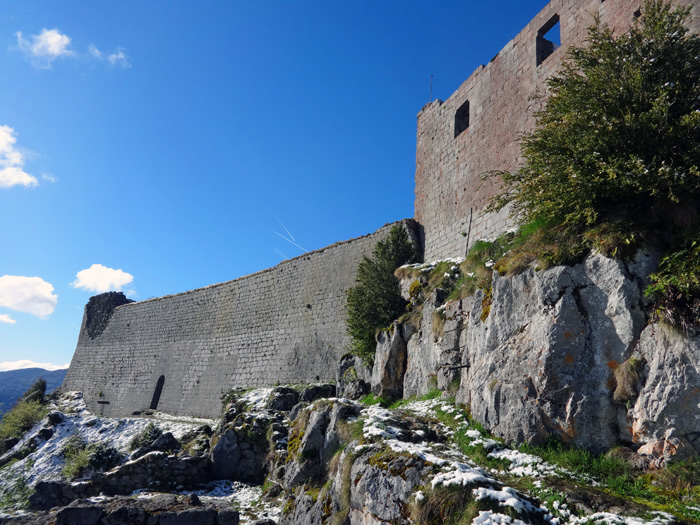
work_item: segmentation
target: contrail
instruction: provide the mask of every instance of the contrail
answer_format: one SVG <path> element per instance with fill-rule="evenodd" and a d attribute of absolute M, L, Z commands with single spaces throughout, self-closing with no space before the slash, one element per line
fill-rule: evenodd
<path fill-rule="evenodd" d="M 281 251 L 276 248 L 273 248 L 276 253 L 280 255 L 283 259 L 284 260 L 290 259 L 289 258 L 289 257 Z"/>
<path fill-rule="evenodd" d="M 275 216 L 275 218 L 277 221 L 283 228 L 289 236 L 293 242 L 295 239 L 291 233 L 281 221 Z"/>
<path fill-rule="evenodd" d="M 305 248 L 281 234 L 274 230 L 271 230 L 271 231 L 285 240 L 290 243 L 299 248 L 305 252 L 309 252 Z"/>

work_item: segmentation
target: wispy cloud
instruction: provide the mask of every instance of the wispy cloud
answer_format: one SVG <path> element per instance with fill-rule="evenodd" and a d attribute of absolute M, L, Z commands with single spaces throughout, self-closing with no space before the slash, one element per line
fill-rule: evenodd
<path fill-rule="evenodd" d="M 42 363 L 31 361 L 33 360 L 25 360 L 0 362 L 0 371 L 6 371 L 23 369 L 34 368 L 41 368 L 46 370 L 53 371 L 61 369 L 65 369 L 69 367 L 69 363 L 61 365 L 56 365 L 49 363 Z"/>
<path fill-rule="evenodd" d="M 37 179 L 24 171 L 25 157 L 21 151 L 16 148 L 16 139 L 14 129 L 6 125 L 0 126 L 0 188 L 7 188 L 15 186 L 22 186 L 29 187 L 38 185 Z"/>
<path fill-rule="evenodd" d="M 113 66 L 118 66 L 125 69 L 131 67 L 131 64 L 126 53 L 124 48 L 120 47 L 116 48 L 116 50 L 110 53 L 103 52 L 97 48 L 94 44 L 90 44 L 88 51 L 89 55 L 95 59 L 107 62 Z"/>
<path fill-rule="evenodd" d="M 50 69 L 54 61 L 59 58 L 73 58 L 77 57 L 77 53 L 70 49 L 71 38 L 66 35 L 61 33 L 58 29 L 50 29 L 44 28 L 38 34 L 32 35 L 27 39 L 23 38 L 23 34 L 20 30 L 16 34 L 18 47 L 37 69 Z"/>
<path fill-rule="evenodd" d="M 54 62 L 58 59 L 63 58 L 78 59 L 82 60 L 95 59 L 115 67 L 126 69 L 132 67 L 126 51 L 123 47 L 118 47 L 112 51 L 103 52 L 95 44 L 90 44 L 86 51 L 76 51 L 71 48 L 72 39 L 66 34 L 61 33 L 60 30 L 43 28 L 40 32 L 26 38 L 21 31 L 16 32 L 17 46 L 10 49 L 17 49 L 28 59 L 32 66 L 39 70 L 45 70 L 52 69 Z"/>
<path fill-rule="evenodd" d="M 112 269 L 100 264 L 93 264 L 90 268 L 79 271 L 76 275 L 76 279 L 71 285 L 72 287 L 99 293 L 110 291 L 121 291 L 126 286 L 132 283 L 134 279 L 132 275 L 120 269 Z"/>
<path fill-rule="evenodd" d="M 15 320 L 11 318 L 8 314 L 0 314 L 0 323 L 9 324 L 15 324 L 16 322 Z"/>
<path fill-rule="evenodd" d="M 51 284 L 38 277 L 29 277 L 21 276 L 5 275 L 0 278 L 0 307 L 5 307 L 15 311 L 27 313 L 43 318 L 50 316 L 56 308 L 58 296 L 53 294 L 54 288 Z"/>
<path fill-rule="evenodd" d="M 53 175 L 54 174 L 48 173 L 43 173 L 41 177 L 42 177 L 42 180 L 52 183 L 58 182 L 58 178 Z"/>

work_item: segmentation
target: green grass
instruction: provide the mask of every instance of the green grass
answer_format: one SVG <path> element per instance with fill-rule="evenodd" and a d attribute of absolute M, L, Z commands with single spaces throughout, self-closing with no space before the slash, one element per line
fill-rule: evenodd
<path fill-rule="evenodd" d="M 568 447 L 560 443 L 552 441 L 544 445 L 534 446 L 522 445 L 520 450 L 540 457 L 550 463 L 568 470 L 583 477 L 590 477 L 602 483 L 609 494 L 634 501 L 659 511 L 670 512 L 682 518 L 697 521 L 700 517 L 700 512 L 689 508 L 700 506 L 700 458 L 695 457 L 671 465 L 667 468 L 649 473 L 642 473 L 635 471 L 623 460 L 605 455 L 596 455 L 584 450 Z"/>
<path fill-rule="evenodd" d="M 377 396 L 371 393 L 358 400 L 363 404 L 370 406 L 375 405 L 379 405 L 384 408 L 388 408 L 392 406 L 397 401 L 390 397 L 386 396 Z"/>
<path fill-rule="evenodd" d="M 45 406 L 39 401 L 19 401 L 10 411 L 5 414 L 0 422 L 0 442 L 8 438 L 15 438 L 19 439 L 37 423 L 45 417 L 47 410 Z"/>

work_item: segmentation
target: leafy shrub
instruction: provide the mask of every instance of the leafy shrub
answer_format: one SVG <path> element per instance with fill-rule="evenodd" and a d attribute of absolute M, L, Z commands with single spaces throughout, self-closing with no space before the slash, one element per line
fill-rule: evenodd
<path fill-rule="evenodd" d="M 87 471 L 100 472 L 104 472 L 118 465 L 122 461 L 122 456 L 115 448 L 104 443 L 97 443 L 89 445 L 81 439 L 79 435 L 73 435 L 64 446 L 61 453 L 65 463 L 61 473 L 69 479 L 76 479 L 82 477 Z"/>
<path fill-rule="evenodd" d="M 700 317 L 700 242 L 697 231 L 693 231 L 682 238 L 661 260 L 656 272 L 650 276 L 651 284 L 644 293 L 654 301 L 656 308 L 656 316 L 664 320 L 673 326 L 679 327 L 688 332 Z"/>
<path fill-rule="evenodd" d="M 129 446 L 130 450 L 135 450 L 144 446 L 150 445 L 163 434 L 162 430 L 151 421 L 143 430 L 132 439 Z"/>
<path fill-rule="evenodd" d="M 10 411 L 5 414 L 0 422 L 0 451 L 3 452 L 2 447 L 2 441 L 8 438 L 15 438 L 19 439 L 37 423 L 45 417 L 47 411 L 44 405 L 38 401 L 26 401 L 22 400 L 13 407 Z"/>
<path fill-rule="evenodd" d="M 36 401 L 43 404 L 45 401 L 45 393 L 47 385 L 46 380 L 42 377 L 38 378 L 22 396 L 22 400 L 29 402 Z"/>
<path fill-rule="evenodd" d="M 547 81 L 550 94 L 544 110 L 537 114 L 538 123 L 534 131 L 522 139 L 522 150 L 525 162 L 516 173 L 501 173 L 506 190 L 494 203 L 495 208 L 511 203 L 525 220 L 562 218 L 565 223 L 578 227 L 595 225 L 612 218 L 628 218 L 637 223 L 650 216 L 667 221 L 667 210 L 691 209 L 690 216 L 700 194 L 700 87 L 700 38 L 685 27 L 691 10 L 683 7 L 674 9 L 666 0 L 646 0 L 640 17 L 627 34 L 617 37 L 597 20 L 589 30 L 585 47 L 571 47 L 560 72 Z"/>
<path fill-rule="evenodd" d="M 401 297 L 398 278 L 394 274 L 395 270 L 405 264 L 415 262 L 419 257 L 418 251 L 403 227 L 395 225 L 390 231 L 386 239 L 377 243 L 370 258 L 364 257 L 358 268 L 356 279 L 356 285 L 347 291 L 347 330 L 351 338 L 351 351 L 368 363 L 373 364 L 376 347 L 375 338 L 377 331 L 387 327 L 405 311 L 407 302 Z"/>

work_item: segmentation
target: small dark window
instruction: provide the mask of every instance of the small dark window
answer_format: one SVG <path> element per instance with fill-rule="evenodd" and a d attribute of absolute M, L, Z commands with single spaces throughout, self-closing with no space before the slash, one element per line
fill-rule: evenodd
<path fill-rule="evenodd" d="M 641 17 L 641 11 L 642 10 L 638 9 L 633 13 L 634 18 L 636 19 L 640 17 Z"/>
<path fill-rule="evenodd" d="M 156 410 L 158 406 L 160 398 L 164 384 L 164 375 L 161 375 L 157 381 L 153 396 L 149 408 L 152 410 Z"/>
<path fill-rule="evenodd" d="M 455 125 L 454 136 L 455 138 L 465 131 L 469 126 L 469 119 L 470 105 L 468 100 L 462 104 L 456 112 L 455 117 Z"/>
<path fill-rule="evenodd" d="M 561 33 L 560 29 L 559 16 L 555 15 L 538 31 L 536 44 L 537 66 L 541 64 L 557 49 L 561 46 Z"/>

